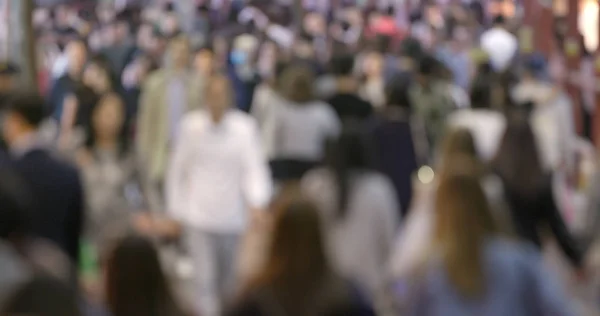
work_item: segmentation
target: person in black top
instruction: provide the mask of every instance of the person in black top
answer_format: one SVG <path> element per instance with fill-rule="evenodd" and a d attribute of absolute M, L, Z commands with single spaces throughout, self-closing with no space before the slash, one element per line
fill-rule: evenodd
<path fill-rule="evenodd" d="M 496 157 L 492 163 L 493 169 L 503 182 L 506 199 L 511 212 L 515 231 L 523 239 L 532 243 L 541 249 L 543 245 L 542 228 L 548 226 L 564 253 L 575 267 L 580 268 L 583 260 L 583 255 L 576 245 L 565 224 L 554 200 L 552 186 L 552 176 L 544 171 L 541 164 L 534 135 L 525 115 L 518 114 L 509 121 Z"/>
<path fill-rule="evenodd" d="M 20 92 L 7 104 L 3 124 L 3 133 L 9 148 L 12 160 L 10 165 L 22 179 L 31 193 L 32 210 L 31 215 L 31 231 L 33 236 L 44 238 L 54 243 L 68 255 L 73 263 L 76 263 L 79 255 L 79 239 L 82 228 L 83 210 L 83 193 L 78 171 L 73 167 L 54 158 L 49 151 L 41 147 L 37 138 L 38 129 L 45 116 L 44 100 L 35 92 Z"/>
<path fill-rule="evenodd" d="M 85 43 L 80 40 L 76 40 L 70 42 L 65 49 L 68 61 L 68 68 L 65 74 L 53 83 L 47 102 L 48 108 L 53 117 L 58 121 L 60 121 L 63 111 L 63 105 L 68 96 L 73 94 L 80 83 L 81 85 L 82 76 L 85 64 L 87 60 L 87 48 Z"/>
<path fill-rule="evenodd" d="M 337 85 L 337 91 L 335 95 L 327 100 L 343 122 L 349 119 L 365 119 L 369 117 L 373 114 L 373 108 L 370 103 L 360 98 L 357 94 L 359 82 L 353 74 L 354 68 L 354 57 L 350 55 L 341 55 L 333 57 L 330 65 L 332 74 L 336 77 Z"/>

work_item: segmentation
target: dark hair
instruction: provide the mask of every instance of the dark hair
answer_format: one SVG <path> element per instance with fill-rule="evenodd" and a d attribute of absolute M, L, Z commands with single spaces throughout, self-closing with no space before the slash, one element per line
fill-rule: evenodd
<path fill-rule="evenodd" d="M 471 87 L 470 96 L 470 100 L 472 108 L 490 108 L 492 104 L 492 93 L 493 85 L 489 77 L 486 76 L 476 77 L 476 78 Z"/>
<path fill-rule="evenodd" d="M 279 79 L 279 91 L 286 99 L 296 103 L 304 104 L 314 100 L 314 81 L 315 75 L 313 71 L 309 68 L 298 65 L 293 65 L 284 69 Z"/>
<path fill-rule="evenodd" d="M 373 152 L 370 148 L 365 129 L 362 122 L 354 121 L 346 121 L 342 132 L 339 138 L 331 142 L 328 146 L 326 163 L 329 169 L 334 173 L 338 192 L 338 203 L 339 217 L 343 218 L 346 213 L 352 188 L 351 172 L 359 170 L 373 170 Z"/>
<path fill-rule="evenodd" d="M 10 239 L 15 237 L 19 238 L 24 237 L 29 233 L 32 208 L 30 192 L 27 190 L 26 185 L 18 175 L 11 170 L 3 167 L 0 171 L 0 239 Z"/>
<path fill-rule="evenodd" d="M 248 285 L 242 294 L 251 295 L 259 289 L 270 288 L 276 296 L 280 297 L 286 310 L 293 309 L 293 301 L 301 301 L 318 289 L 326 277 L 332 273 L 326 254 L 323 232 L 317 208 L 313 203 L 304 198 L 297 192 L 288 192 L 286 197 L 280 200 L 274 211 L 276 215 L 270 246 L 264 267 Z"/>
<path fill-rule="evenodd" d="M 506 22 L 506 17 L 504 15 L 500 14 L 496 16 L 492 19 L 493 25 L 504 25 Z"/>
<path fill-rule="evenodd" d="M 537 143 L 533 132 L 526 116 L 521 113 L 516 113 L 509 118 L 507 126 L 496 156 L 492 163 L 494 169 L 503 180 L 508 188 L 524 194 L 535 194 L 543 182 L 545 177 L 538 151 Z"/>
<path fill-rule="evenodd" d="M 81 315 L 78 304 L 76 291 L 73 288 L 52 277 L 44 275 L 36 275 L 15 292 L 3 309 L 1 315 L 32 315 L 55 316 L 77 316 Z"/>
<path fill-rule="evenodd" d="M 410 110 L 412 106 L 411 99 L 409 95 L 409 91 L 411 84 L 411 79 L 407 75 L 397 74 L 386 84 L 385 88 L 386 104 L 389 106 L 393 106 L 405 108 Z"/>
<path fill-rule="evenodd" d="M 106 290 L 107 306 L 113 316 L 175 316 L 186 315 L 178 305 L 162 269 L 157 251 L 152 242 L 142 236 L 129 235 L 118 241 L 115 247 L 109 254 L 106 262 L 107 284 Z"/>
<path fill-rule="evenodd" d="M 88 113 L 89 113 L 89 117 L 87 119 L 85 147 L 91 150 L 95 147 L 97 139 L 97 135 L 94 124 L 94 117 L 99 109 L 107 102 L 114 101 L 120 102 L 123 115 L 123 123 L 120 129 L 118 143 L 119 141 L 119 153 L 123 156 L 129 152 L 130 142 L 129 144 L 128 130 L 125 105 L 123 98 L 118 93 L 108 93 L 101 97 Z"/>
<path fill-rule="evenodd" d="M 8 103 L 7 102 L 6 110 L 23 118 L 25 122 L 35 128 L 36 128 L 43 122 L 47 115 L 43 97 L 36 92 L 30 91 L 23 91 L 15 93 Z"/>
<path fill-rule="evenodd" d="M 330 63 L 330 70 L 333 75 L 340 76 L 348 76 L 352 74 L 354 70 L 354 66 L 355 60 L 353 55 L 347 54 L 341 54 L 333 57 Z"/>
<path fill-rule="evenodd" d="M 440 66 L 440 62 L 434 57 L 430 55 L 425 56 L 419 60 L 418 71 L 421 75 L 429 77 L 437 74 L 439 70 Z"/>

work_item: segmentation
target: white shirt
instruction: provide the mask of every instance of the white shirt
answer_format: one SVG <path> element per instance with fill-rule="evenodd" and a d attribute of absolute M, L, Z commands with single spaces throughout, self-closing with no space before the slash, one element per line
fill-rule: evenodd
<path fill-rule="evenodd" d="M 448 123 L 450 127 L 464 128 L 470 131 L 474 139 L 476 148 L 481 158 L 485 161 L 489 161 L 495 157 L 502 137 L 505 131 L 506 121 L 502 114 L 491 110 L 483 109 L 465 109 L 454 112 L 448 119 Z"/>
<path fill-rule="evenodd" d="M 482 34 L 481 39 L 481 47 L 489 56 L 491 64 L 495 70 L 500 71 L 505 70 L 510 64 L 518 49 L 518 40 L 514 35 L 504 29 L 496 27 L 489 30 Z"/>
<path fill-rule="evenodd" d="M 262 150 L 255 121 L 248 115 L 236 110 L 232 110 L 225 115 L 220 123 L 215 124 L 207 111 L 195 111 L 186 115 L 182 122 L 179 137 L 176 143 L 167 178 L 166 187 L 167 209 L 174 218 L 190 226 L 212 232 L 225 233 L 242 233 L 247 225 L 248 209 L 253 208 L 264 208 L 270 200 L 272 192 L 272 183 L 267 163 Z"/>

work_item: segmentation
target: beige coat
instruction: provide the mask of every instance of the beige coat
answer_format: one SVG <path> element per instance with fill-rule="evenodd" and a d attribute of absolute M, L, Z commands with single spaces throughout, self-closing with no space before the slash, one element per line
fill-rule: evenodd
<path fill-rule="evenodd" d="M 146 184 L 153 185 L 159 184 L 163 182 L 165 173 L 167 168 L 169 152 L 169 132 L 170 128 L 169 111 L 169 103 L 167 90 L 170 74 L 170 70 L 160 70 L 150 75 L 144 85 L 140 101 L 140 107 L 137 128 L 137 137 L 136 148 L 139 161 L 145 180 Z M 190 74 L 189 79 L 185 81 L 187 88 L 188 94 L 187 98 L 188 102 L 187 111 L 189 111 L 200 108 L 202 104 L 202 93 L 204 84 L 204 80 L 198 76 Z"/>

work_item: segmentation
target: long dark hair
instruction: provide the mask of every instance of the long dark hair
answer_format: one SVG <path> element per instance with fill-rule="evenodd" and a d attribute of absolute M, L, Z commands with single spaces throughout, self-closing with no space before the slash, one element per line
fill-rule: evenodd
<path fill-rule="evenodd" d="M 544 181 L 545 175 L 538 152 L 538 146 L 533 132 L 526 115 L 522 113 L 514 113 L 509 117 L 509 121 L 496 156 L 492 163 L 493 168 L 503 180 L 507 188 L 523 194 L 535 194 Z"/>
<path fill-rule="evenodd" d="M 186 315 L 177 303 L 162 269 L 156 248 L 148 239 L 134 235 L 129 235 L 117 242 L 115 247 L 108 255 L 106 262 L 106 288 L 107 306 L 113 316 L 181 316 Z"/>
<path fill-rule="evenodd" d="M 364 123 L 350 120 L 345 122 L 342 133 L 338 139 L 330 142 L 328 146 L 326 163 L 328 168 L 334 173 L 337 186 L 339 217 L 343 218 L 345 216 L 349 202 L 352 184 L 351 173 L 356 171 L 373 170 L 373 152 L 370 148 L 365 130 Z"/>
<path fill-rule="evenodd" d="M 89 113 L 88 123 L 86 127 L 86 132 L 85 147 L 93 153 L 97 142 L 97 134 L 95 128 L 93 119 L 100 107 L 102 107 L 105 102 L 115 101 L 120 103 L 123 113 L 123 120 L 121 128 L 119 132 L 118 145 L 119 153 L 121 157 L 125 156 L 129 151 L 130 147 L 125 105 L 123 98 L 118 93 L 110 93 L 101 97 L 99 101 L 93 106 Z"/>

